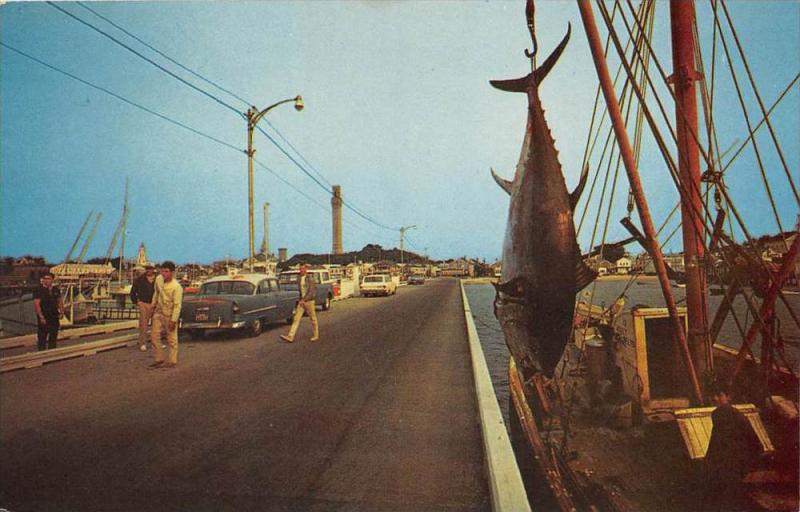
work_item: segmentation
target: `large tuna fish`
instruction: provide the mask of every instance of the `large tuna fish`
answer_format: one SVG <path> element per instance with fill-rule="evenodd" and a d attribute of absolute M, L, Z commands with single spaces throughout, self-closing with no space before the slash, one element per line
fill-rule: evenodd
<path fill-rule="evenodd" d="M 577 243 L 573 219 L 573 210 L 585 183 L 588 169 L 584 169 L 579 183 L 572 195 L 568 193 L 553 139 L 545 119 L 538 88 L 565 48 L 570 36 L 569 28 L 566 36 L 540 67 L 526 77 L 520 79 L 491 81 L 492 86 L 505 91 L 526 93 L 528 100 L 528 116 L 525 137 L 513 181 L 507 181 L 492 173 L 496 181 L 511 197 L 503 251 L 501 282 L 496 286 L 495 313 L 503 329 L 508 347 L 517 364 L 528 372 L 542 372 L 548 376 L 552 375 L 570 335 L 576 292 L 592 281 L 596 275 L 583 263 Z"/>

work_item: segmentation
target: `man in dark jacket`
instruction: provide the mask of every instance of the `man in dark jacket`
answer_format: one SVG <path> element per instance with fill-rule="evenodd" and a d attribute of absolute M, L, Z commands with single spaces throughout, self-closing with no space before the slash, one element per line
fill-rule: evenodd
<path fill-rule="evenodd" d="M 153 265 L 146 265 L 144 274 L 140 275 L 134 282 L 131 288 L 130 296 L 133 303 L 137 305 L 139 310 L 139 348 L 142 352 L 147 350 L 147 342 L 148 338 L 147 331 L 149 322 L 153 314 L 153 307 L 152 300 L 154 292 L 155 274 L 155 269 Z"/>
<path fill-rule="evenodd" d="M 54 285 L 54 275 L 48 272 L 42 276 L 40 286 L 34 291 L 33 296 L 34 309 L 38 320 L 38 331 L 37 347 L 39 351 L 47 349 L 55 349 L 57 344 L 59 325 L 59 318 L 64 317 L 64 306 L 59 288 Z"/>
<path fill-rule="evenodd" d="M 316 294 L 316 284 L 314 278 L 307 273 L 308 265 L 302 264 L 299 270 L 298 282 L 299 298 L 296 308 L 292 324 L 288 335 L 281 335 L 282 339 L 289 343 L 293 342 L 304 312 L 307 312 L 313 328 L 313 334 L 309 341 L 319 341 L 319 332 L 318 323 L 316 315 L 316 306 L 315 302 Z"/>
<path fill-rule="evenodd" d="M 712 430 L 706 457 L 707 483 L 705 509 L 726 512 L 747 509 L 746 500 L 741 483 L 761 450 L 761 445 L 747 418 L 733 407 L 727 387 L 721 383 L 714 383 L 713 388 L 713 400 L 717 407 L 712 413 Z"/>

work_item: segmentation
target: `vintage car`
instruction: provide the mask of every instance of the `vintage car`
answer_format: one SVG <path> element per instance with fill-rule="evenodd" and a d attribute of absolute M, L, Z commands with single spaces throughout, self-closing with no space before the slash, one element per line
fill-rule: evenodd
<path fill-rule="evenodd" d="M 397 284 L 391 275 L 385 274 L 375 274 L 371 275 L 365 276 L 361 284 L 360 291 L 362 296 L 373 296 L 382 295 L 389 296 L 397 293 Z"/>
<path fill-rule="evenodd" d="M 425 282 L 425 277 L 421 275 L 410 275 L 407 281 L 408 286 L 409 285 L 423 285 Z"/>
<path fill-rule="evenodd" d="M 274 276 L 256 273 L 246 273 L 230 276 L 220 276 L 212 278 L 203 283 L 198 294 L 183 297 L 179 326 L 193 337 L 202 337 L 207 330 L 220 329 L 244 329 L 252 336 L 259 335 L 265 325 L 273 322 L 286 321 L 290 322 L 297 299 L 297 292 L 282 289 L 278 279 Z"/>
<path fill-rule="evenodd" d="M 320 308 L 324 311 L 330 310 L 334 297 L 334 288 L 337 284 L 337 280 L 331 277 L 329 271 L 322 269 L 309 269 L 306 274 L 310 276 L 316 281 L 316 293 L 315 304 L 322 307 Z M 288 270 L 280 273 L 279 279 L 282 290 L 292 291 L 295 299 L 299 299 L 298 283 L 299 271 L 295 270 Z"/>

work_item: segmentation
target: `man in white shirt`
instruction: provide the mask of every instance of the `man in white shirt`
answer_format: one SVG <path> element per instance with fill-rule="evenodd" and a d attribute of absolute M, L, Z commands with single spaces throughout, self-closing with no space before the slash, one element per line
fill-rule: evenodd
<path fill-rule="evenodd" d="M 152 302 L 154 311 L 152 319 L 151 342 L 155 351 L 155 361 L 148 367 L 153 368 L 175 368 L 177 364 L 178 344 L 178 321 L 181 309 L 183 289 L 174 277 L 175 265 L 170 261 L 165 261 L 160 268 L 160 275 L 156 277 L 155 286 Z M 164 351 L 161 345 L 162 331 L 166 331 L 167 341 L 169 348 L 169 357 L 166 363 L 164 359 Z"/>

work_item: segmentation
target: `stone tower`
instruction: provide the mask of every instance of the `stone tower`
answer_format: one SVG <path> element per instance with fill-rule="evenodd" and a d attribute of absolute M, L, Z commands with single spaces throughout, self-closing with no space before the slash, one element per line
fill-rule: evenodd
<path fill-rule="evenodd" d="M 341 187 L 338 185 L 333 185 L 333 196 L 331 200 L 332 212 L 332 254 L 343 254 L 342 231 L 342 204 Z"/>

